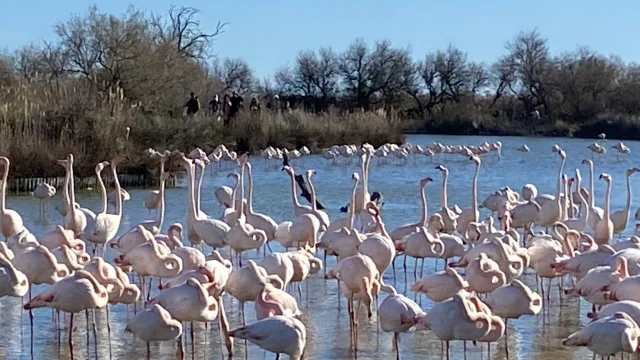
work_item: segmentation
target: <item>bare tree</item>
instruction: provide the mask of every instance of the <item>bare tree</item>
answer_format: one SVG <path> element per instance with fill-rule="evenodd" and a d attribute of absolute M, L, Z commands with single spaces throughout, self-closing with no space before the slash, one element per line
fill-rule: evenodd
<path fill-rule="evenodd" d="M 221 80 L 223 87 L 223 91 L 237 91 L 240 93 L 249 93 L 255 86 L 256 81 L 253 74 L 253 71 L 246 61 L 240 58 L 226 58 L 221 62 L 217 63 L 215 67 L 214 73 Z"/>
<path fill-rule="evenodd" d="M 38 76 L 42 75 L 43 70 L 42 61 L 41 50 L 36 44 L 30 44 L 16 51 L 15 60 L 16 58 L 16 68 L 21 77 L 27 80 L 35 80 Z"/>
<path fill-rule="evenodd" d="M 356 39 L 343 54 L 339 63 L 339 69 L 346 91 L 359 108 L 369 109 L 372 104 L 378 103 L 383 99 L 382 95 L 386 92 L 388 94 L 402 89 L 403 77 L 406 67 L 411 66 L 408 60 L 408 52 L 403 49 L 394 49 L 388 41 L 375 42 L 374 49 L 370 50 L 362 39 Z"/>
<path fill-rule="evenodd" d="M 460 102 L 461 97 L 468 84 L 467 54 L 455 46 L 449 45 L 446 51 L 437 51 L 434 58 L 434 66 L 437 73 L 443 94 L 447 100 L 451 100 L 457 103 Z"/>
<path fill-rule="evenodd" d="M 209 32 L 204 32 L 198 19 L 200 12 L 198 9 L 190 7 L 180 7 L 172 6 L 167 12 L 167 16 L 151 15 L 150 23 L 155 30 L 154 38 L 157 44 L 172 44 L 177 54 L 200 60 L 204 60 L 211 56 L 212 45 L 215 38 L 224 33 L 227 23 L 218 21 L 214 29 Z"/>
<path fill-rule="evenodd" d="M 549 72 L 552 64 L 546 39 L 541 36 L 537 30 L 519 33 L 512 41 L 508 42 L 506 46 L 508 53 L 505 59 L 508 65 L 515 73 L 515 81 L 506 84 L 509 89 L 523 104 L 526 113 L 530 113 L 539 106 L 543 106 L 545 114 L 549 115 L 549 93 L 547 89 L 547 81 Z"/>
<path fill-rule="evenodd" d="M 314 54 L 312 51 L 300 51 L 296 59 L 296 65 L 293 67 L 286 66 L 276 71 L 275 76 L 276 85 L 284 94 L 301 95 L 307 97 L 313 97 L 316 93 L 316 88 L 315 84 L 316 72 Z"/>

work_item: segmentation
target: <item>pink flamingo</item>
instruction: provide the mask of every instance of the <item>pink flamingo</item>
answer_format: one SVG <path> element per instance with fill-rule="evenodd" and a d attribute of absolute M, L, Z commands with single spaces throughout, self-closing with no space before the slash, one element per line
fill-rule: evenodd
<path fill-rule="evenodd" d="M 0 297 L 8 296 L 15 297 L 22 297 L 28 293 L 30 285 L 27 277 L 23 273 L 16 269 L 10 261 L 4 255 L 0 253 Z"/>
<path fill-rule="evenodd" d="M 446 358 L 449 359 L 449 344 L 452 340 L 475 341 L 490 334 L 492 321 L 491 317 L 483 312 L 477 311 L 475 305 L 462 294 L 456 294 L 453 298 L 436 304 L 427 312 L 426 317 L 419 320 L 419 324 L 427 329 L 432 331 L 440 340 L 445 342 L 446 346 Z"/>
<path fill-rule="evenodd" d="M 150 351 L 150 342 L 155 341 L 169 341 L 178 339 L 182 334 L 182 324 L 178 321 L 172 318 L 168 311 L 164 309 L 161 305 L 156 304 L 149 308 L 137 313 L 135 317 L 131 319 L 125 329 L 125 332 L 130 332 L 145 342 L 147 347 L 147 360 L 151 360 Z"/>
<path fill-rule="evenodd" d="M 277 288 L 270 284 L 267 284 L 263 289 L 255 300 L 255 311 L 257 320 L 261 320 L 268 317 L 278 315 L 290 316 L 293 317 L 302 315 L 302 314 L 297 305 L 295 298 L 286 292 Z"/>
<path fill-rule="evenodd" d="M 411 286 L 411 291 L 424 293 L 428 298 L 435 302 L 440 302 L 452 297 L 461 290 L 468 290 L 470 284 L 460 276 L 453 268 L 447 267 L 445 270 L 425 276 Z"/>
<path fill-rule="evenodd" d="M 396 353 L 396 360 L 400 359 L 399 351 L 398 347 L 399 343 L 399 333 L 407 332 L 414 326 L 427 314 L 413 301 L 405 296 L 396 292 L 395 288 L 389 286 L 390 293 L 382 302 L 379 306 L 378 310 L 380 326 L 384 332 L 393 332 L 393 348 Z"/>
<path fill-rule="evenodd" d="M 106 289 L 101 285 L 97 281 L 91 274 L 83 270 L 79 270 L 73 274 L 53 284 L 31 299 L 28 303 L 24 305 L 24 309 L 29 310 L 44 307 L 48 307 L 65 312 L 70 313 L 69 335 L 68 342 L 70 347 L 72 346 L 73 322 L 73 317 L 75 313 L 85 310 L 106 307 L 108 302 L 108 295 Z"/>
<path fill-rule="evenodd" d="M 295 318 L 279 315 L 268 317 L 255 323 L 230 331 L 228 336 L 246 340 L 257 345 L 263 349 L 277 354 L 276 359 L 279 359 L 279 355 L 282 353 L 289 355 L 291 360 L 298 360 L 302 359 L 306 342 L 306 329 L 303 323 Z"/>
<path fill-rule="evenodd" d="M 6 188 L 8 175 L 10 166 L 10 162 L 8 158 L 0 155 L 0 166 L 3 166 L 3 171 L 1 187 L 0 202 L 0 230 L 5 238 L 6 239 L 22 230 L 24 227 L 22 218 L 16 211 L 6 208 Z"/>

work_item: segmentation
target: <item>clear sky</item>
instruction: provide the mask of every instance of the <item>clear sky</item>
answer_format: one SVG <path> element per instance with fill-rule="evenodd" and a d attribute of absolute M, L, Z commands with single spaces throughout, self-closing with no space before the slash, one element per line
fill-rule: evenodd
<path fill-rule="evenodd" d="M 272 75 L 275 70 L 285 64 L 292 64 L 299 50 L 330 46 L 337 51 L 344 50 L 353 39 L 360 36 L 368 42 L 386 38 L 398 46 L 411 46 L 415 58 L 421 58 L 428 52 L 446 48 L 450 42 L 466 51 L 472 60 L 491 62 L 504 52 L 504 43 L 520 31 L 536 28 L 549 39 L 552 51 L 557 52 L 574 49 L 578 45 L 586 45 L 604 54 L 615 54 L 629 62 L 640 61 L 640 52 L 637 37 L 640 32 L 640 1 L 634 0 L 605 1 L 601 0 L 452 0 L 447 1 L 417 0 L 382 1 L 378 0 L 273 0 L 215 1 L 182 1 L 175 4 L 199 8 L 202 12 L 202 24 L 205 29 L 213 29 L 218 20 L 230 23 L 216 45 L 216 52 L 221 57 L 241 57 L 247 60 L 260 78 Z M 3 14 L 0 24 L 0 46 L 12 50 L 32 41 L 53 40 L 53 24 L 68 19 L 72 13 L 85 13 L 91 2 L 83 0 L 32 0 L 25 2 L 6 0 L 1 6 Z M 161 12 L 169 8 L 173 2 L 165 0 L 142 0 L 134 1 L 105 0 L 96 2 L 99 10 L 119 14 L 123 13 L 130 4 L 147 11 Z"/>

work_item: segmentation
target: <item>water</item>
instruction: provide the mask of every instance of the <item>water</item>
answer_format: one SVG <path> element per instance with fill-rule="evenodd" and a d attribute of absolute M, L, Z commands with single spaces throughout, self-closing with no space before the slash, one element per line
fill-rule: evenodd
<path fill-rule="evenodd" d="M 557 142 L 567 153 L 565 172 L 572 176 L 576 166 L 580 169 L 585 182 L 583 186 L 588 186 L 588 170 L 579 163 L 584 158 L 591 158 L 591 152 L 586 148 L 590 139 L 432 136 L 416 135 L 407 137 L 408 142 L 423 145 L 438 141 L 448 144 L 479 144 L 485 141 L 503 141 L 503 153 L 500 162 L 495 154 L 483 157 L 479 180 L 479 201 L 497 189 L 506 185 L 518 190 L 526 183 L 535 183 L 540 193 L 554 194 L 559 157 L 551 152 L 551 146 Z M 416 166 L 411 158 L 406 166 L 389 165 L 377 166 L 374 158 L 370 172 L 370 191 L 381 191 L 384 196 L 383 219 L 389 231 L 400 225 L 417 220 L 420 216 L 418 181 L 425 176 L 432 176 L 436 182 L 427 185 L 427 196 L 430 213 L 438 209 L 440 198 L 440 173 L 433 168 L 442 161 L 449 169 L 449 203 L 469 207 L 473 164 L 462 155 L 448 155 L 429 162 L 423 157 L 418 158 Z M 559 341 L 588 322 L 585 313 L 591 308 L 586 302 L 575 299 L 559 299 L 556 286 L 549 304 L 545 303 L 544 314 L 508 321 L 510 359 L 585 358 L 591 354 L 583 349 L 563 348 Z M 301 319 L 307 327 L 306 359 L 348 359 L 354 357 L 349 348 L 349 331 L 345 299 L 340 300 L 342 305 L 339 310 L 336 281 L 325 281 L 320 273 L 309 279 L 309 294 L 304 291 L 299 304 L 304 314 Z M 0 332 L 0 359 L 66 359 L 71 357 L 66 342 L 68 316 L 61 324 L 62 332 L 60 345 L 50 309 L 36 309 L 33 332 L 33 354 L 31 354 L 31 333 L 28 312 L 22 311 L 20 299 L 3 298 L 0 302 L 0 325 L 5 331 Z M 96 311 L 97 337 L 90 331 L 88 346 L 84 316 L 81 312 L 74 317 L 74 358 L 127 359 L 142 359 L 147 351 L 144 343 L 124 331 L 127 320 L 133 316 L 134 307 L 110 306 L 111 340 L 107 336 L 104 311 Z M 359 168 L 355 160 L 351 166 L 334 166 L 317 155 L 293 164 L 299 173 L 304 169 L 315 168 L 317 172 L 313 179 L 321 201 L 332 219 L 341 216 L 338 209 L 348 202 L 351 185 L 350 175 Z M 263 159 L 255 156 L 252 160 L 254 177 L 254 208 L 273 217 L 278 222 L 290 219 L 292 212 L 289 179 L 278 167 L 265 171 Z M 635 165 L 629 156 L 617 161 L 613 148 L 604 156 L 595 156 L 595 179 L 596 204 L 602 206 L 605 183 L 597 178 L 600 173 L 607 172 L 613 176 L 611 211 L 622 209 L 626 201 L 624 170 Z M 376 334 L 375 314 L 370 321 L 363 310 L 360 315 L 359 359 L 393 359 L 391 334 Z M 30 197 L 9 197 L 7 206 L 21 213 L 26 226 L 37 236 L 62 221 L 53 206 L 60 200 L 60 194 L 47 204 L 48 224 L 38 220 L 37 200 Z M 400 344 L 401 357 L 405 359 L 441 359 L 441 345 L 432 333 L 410 333 L 401 335 Z M 210 359 L 223 357 L 219 334 L 215 323 L 206 330 L 203 324 L 196 324 L 194 352 L 189 342 L 185 346 L 186 358 Z M 229 168 L 218 171 L 214 165 L 207 169 L 202 192 L 202 209 L 212 217 L 220 212 L 212 190 L 222 184 L 230 185 Z M 152 215 L 142 205 L 147 189 L 131 189 L 131 201 L 125 202 L 121 234 Z M 167 189 L 165 228 L 173 222 L 185 222 L 187 190 L 182 178 L 177 188 Z M 416 295 L 406 289 L 413 281 L 413 269 L 409 268 L 407 281 L 403 277 L 402 259 L 398 259 L 396 289 L 412 298 Z M 176 343 L 152 344 L 152 359 L 168 359 L 175 357 Z M 227 296 L 224 304 L 233 329 L 241 324 L 239 304 Z M 98 210 L 100 201 L 96 192 L 80 193 L 77 200 L 86 207 Z M 487 344 L 481 350 L 468 343 L 467 359 L 487 359 Z M 275 357 L 250 344 L 248 348 L 248 359 L 271 359 Z M 491 346 L 491 359 L 507 358 L 502 340 Z M 462 342 L 453 342 L 451 350 L 451 359 L 462 359 Z M 234 358 L 245 358 L 243 341 L 236 341 Z M 245 306 L 247 323 L 256 318 L 251 303 Z M 526 274 L 521 279 L 535 290 L 535 276 Z M 514 149 L 526 142 L 532 151 L 524 155 Z M 433 305 L 423 296 L 417 299 L 424 310 L 428 310 Z M 640 142 L 628 142 L 633 154 L 640 149 Z M 394 284 L 390 269 L 384 275 L 385 283 Z M 433 271 L 433 262 L 425 261 L 425 274 Z M 631 178 L 632 188 L 638 188 L 640 175 Z M 640 202 L 633 199 L 631 210 L 632 217 Z M 259 254 L 252 250 L 244 258 L 259 258 Z M 631 220 L 624 235 L 630 235 L 634 227 Z M 34 295 L 43 290 L 43 285 L 33 288 Z M 608 149 L 614 142 L 605 140 L 604 144 Z M 329 259 L 329 269 L 335 264 L 335 259 Z M 106 259 L 112 259 L 114 254 L 109 252 Z M 480 218 L 488 215 L 485 209 Z M 274 250 L 283 250 L 273 244 Z"/>

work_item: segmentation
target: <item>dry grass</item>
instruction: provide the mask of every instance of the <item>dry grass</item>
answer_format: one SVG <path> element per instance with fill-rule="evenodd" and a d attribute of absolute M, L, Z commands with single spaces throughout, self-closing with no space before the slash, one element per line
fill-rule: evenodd
<path fill-rule="evenodd" d="M 338 114 L 315 115 L 297 111 L 281 114 L 264 111 L 260 114 L 241 113 L 227 129 L 213 117 L 202 114 L 186 119 L 177 107 L 175 116 L 147 111 L 128 102 L 118 89 L 105 96 L 95 96 L 89 90 L 72 87 L 22 83 L 0 88 L 0 131 L 0 153 L 10 158 L 12 162 L 11 177 L 43 177 L 60 175 L 63 170 L 54 162 L 71 152 L 77 160 L 75 170 L 78 176 L 91 176 L 96 163 L 122 153 L 128 154 L 132 161 L 122 170 L 129 173 L 147 173 L 148 160 L 143 154 L 144 148 L 189 150 L 197 146 L 209 150 L 222 143 L 235 150 L 254 152 L 269 146 L 296 148 L 306 144 L 312 151 L 335 144 L 369 142 L 375 145 L 402 141 L 402 127 L 399 120 L 372 113 Z M 130 136 L 126 139 L 126 127 L 131 127 Z"/>

